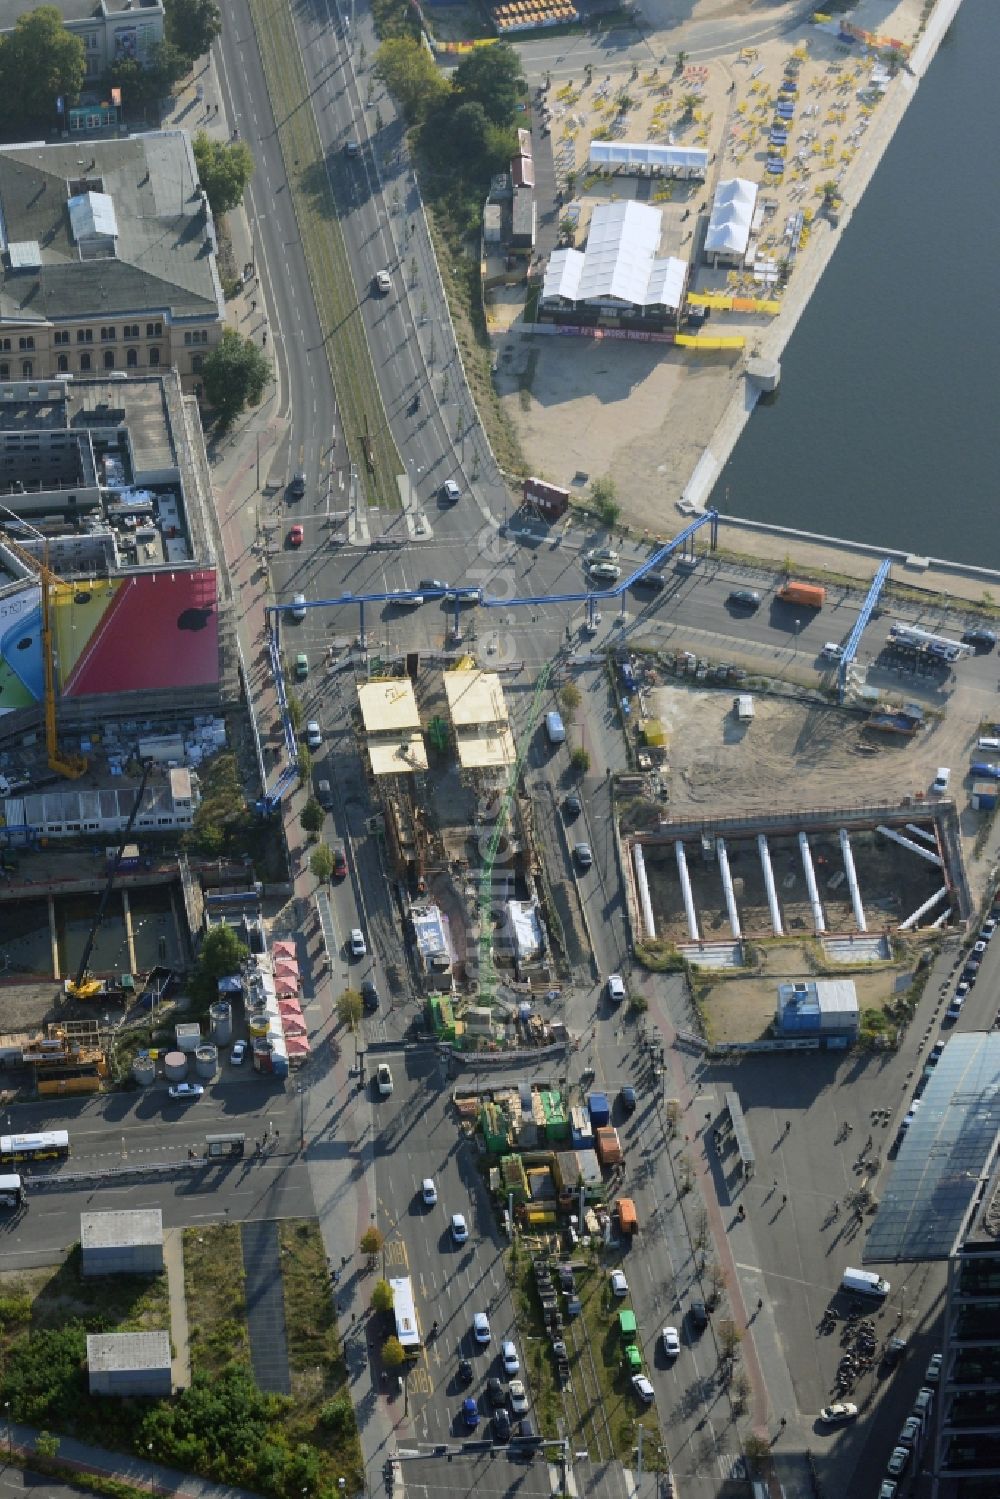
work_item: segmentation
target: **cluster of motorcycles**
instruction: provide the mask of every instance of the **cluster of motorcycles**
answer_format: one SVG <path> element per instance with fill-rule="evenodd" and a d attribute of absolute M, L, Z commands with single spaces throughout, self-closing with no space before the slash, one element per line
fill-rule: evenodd
<path fill-rule="evenodd" d="M 861 1318 L 858 1313 L 852 1313 L 848 1319 L 841 1340 L 845 1350 L 838 1367 L 835 1383 L 837 1395 L 843 1397 L 850 1393 L 859 1379 L 876 1364 L 878 1340 L 873 1320 Z"/>

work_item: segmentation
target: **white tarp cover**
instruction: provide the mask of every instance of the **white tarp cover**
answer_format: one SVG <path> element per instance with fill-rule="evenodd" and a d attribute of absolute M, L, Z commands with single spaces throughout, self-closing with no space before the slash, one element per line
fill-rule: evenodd
<path fill-rule="evenodd" d="M 721 182 L 715 196 L 704 247 L 706 255 L 716 252 L 742 255 L 746 253 L 757 196 L 757 185 L 745 179 L 734 178 Z"/>
<path fill-rule="evenodd" d="M 543 300 L 558 296 L 574 302 L 601 302 L 612 300 L 638 306 L 665 305 L 672 308 L 679 306 L 686 272 L 686 263 L 675 258 L 655 259 L 662 225 L 660 210 L 631 201 L 597 205 L 592 214 L 585 251 L 557 250 L 551 256 L 543 285 Z"/>
<path fill-rule="evenodd" d="M 652 167 L 668 170 L 688 169 L 706 171 L 709 155 L 708 149 L 645 143 L 593 140 L 590 145 L 589 164 L 594 167 L 607 166 L 635 166 Z"/>
<path fill-rule="evenodd" d="M 540 956 L 543 949 L 543 937 L 540 917 L 536 904 L 527 902 L 511 901 L 508 905 L 508 923 L 516 960 L 520 962 Z"/>

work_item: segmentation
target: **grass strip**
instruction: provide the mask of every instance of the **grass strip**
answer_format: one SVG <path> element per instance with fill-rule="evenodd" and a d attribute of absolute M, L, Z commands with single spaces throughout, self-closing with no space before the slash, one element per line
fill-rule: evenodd
<path fill-rule="evenodd" d="M 306 259 L 325 350 L 336 392 L 345 441 L 371 505 L 399 509 L 400 500 L 395 477 L 404 470 L 388 424 L 371 356 L 348 253 L 340 225 L 336 197 L 314 117 L 311 98 L 288 0 L 249 0 L 282 155 Z M 372 461 L 371 472 L 366 463 L 366 423 Z"/>
<path fill-rule="evenodd" d="M 185 1293 L 192 1372 L 217 1373 L 233 1362 L 250 1367 L 250 1355 L 240 1227 L 229 1223 L 184 1231 L 183 1240 Z"/>
<path fill-rule="evenodd" d="M 363 1460 L 347 1373 L 336 1325 L 333 1294 L 321 1232 L 316 1220 L 283 1221 L 279 1228 L 285 1322 L 292 1387 L 293 1410 L 289 1418 L 290 1436 L 318 1447 L 325 1454 L 325 1470 L 348 1479 L 348 1492 L 361 1492 L 364 1482 Z"/>

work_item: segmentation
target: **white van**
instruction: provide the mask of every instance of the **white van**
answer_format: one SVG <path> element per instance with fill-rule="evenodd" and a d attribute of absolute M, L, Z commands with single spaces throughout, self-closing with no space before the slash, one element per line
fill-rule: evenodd
<path fill-rule="evenodd" d="M 888 1295 L 891 1288 L 890 1283 L 873 1273 L 850 1267 L 846 1267 L 842 1280 L 842 1289 L 853 1294 L 860 1294 L 882 1299 Z"/>
<path fill-rule="evenodd" d="M 551 711 L 546 714 L 545 721 L 546 734 L 551 745 L 556 745 L 566 741 L 566 731 L 559 712 Z"/>
<path fill-rule="evenodd" d="M 977 741 L 977 750 L 995 752 L 1000 750 L 1000 738 L 996 737 L 980 737 Z"/>
<path fill-rule="evenodd" d="M 844 654 L 843 647 L 839 644 L 832 642 L 826 642 L 820 653 L 821 660 L 822 659 L 834 662 L 839 662 Z"/>
<path fill-rule="evenodd" d="M 950 767 L 942 766 L 937 769 L 936 775 L 931 787 L 932 792 L 938 794 L 942 794 L 947 790 L 950 780 L 951 771 Z"/>

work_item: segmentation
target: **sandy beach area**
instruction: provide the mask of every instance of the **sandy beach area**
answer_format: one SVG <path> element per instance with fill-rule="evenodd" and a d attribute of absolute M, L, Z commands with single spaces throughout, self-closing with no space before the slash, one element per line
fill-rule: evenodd
<path fill-rule="evenodd" d="M 861 0 L 849 19 L 859 28 L 906 44 L 898 51 L 840 40 L 836 28 L 803 21 L 778 38 L 727 56 L 677 65 L 675 52 L 639 75 L 591 75 L 551 90 L 552 150 L 564 222 L 582 246 L 596 204 L 633 197 L 662 209 L 661 254 L 690 255 L 694 216 L 708 212 L 718 181 L 738 177 L 755 183 L 763 207 L 743 269 L 694 265 L 689 286 L 696 293 L 770 304 L 775 310 L 713 310 L 706 334 L 745 339 L 741 352 L 707 352 L 623 341 L 539 336 L 517 318 L 517 298 L 499 292 L 488 309 L 500 359 L 500 389 L 532 470 L 584 497 L 590 480 L 606 474 L 616 477 L 627 525 L 655 535 L 671 535 L 705 503 L 760 394 L 745 376 L 749 356 L 779 359 L 961 0 L 940 0 L 928 20 L 925 0 Z M 698 146 L 711 152 L 708 181 L 700 183 L 599 174 L 588 167 L 590 144 L 595 138 Z M 789 556 L 835 572 L 872 573 L 882 552 L 740 521 L 723 529 L 722 546 L 778 562 Z M 917 586 L 942 587 L 976 600 L 996 580 L 974 569 L 929 566 L 915 558 L 907 568 Z M 777 105 L 783 102 L 785 144 L 776 147 Z M 683 34 L 671 33 L 670 47 L 683 48 Z"/>

